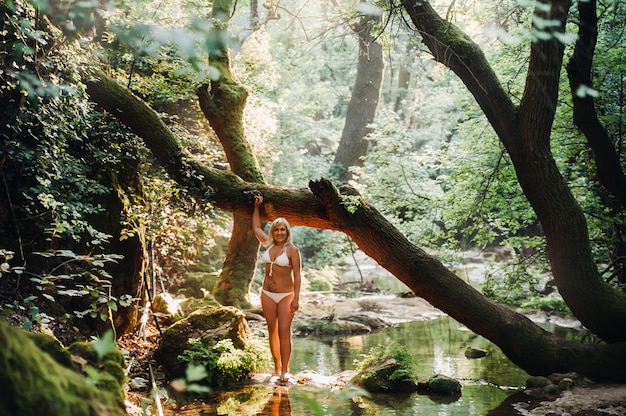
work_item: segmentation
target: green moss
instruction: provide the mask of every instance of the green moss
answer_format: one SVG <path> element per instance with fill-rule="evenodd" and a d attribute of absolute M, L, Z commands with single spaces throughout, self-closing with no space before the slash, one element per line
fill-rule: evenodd
<path fill-rule="evenodd" d="M 461 385 L 459 381 L 445 376 L 439 375 L 435 375 L 429 379 L 428 384 L 430 392 L 439 394 L 452 395 L 460 393 L 461 389 Z"/>
<path fill-rule="evenodd" d="M 350 382 L 361 387 L 370 392 L 388 392 L 413 391 L 417 389 L 417 385 L 412 374 L 412 365 L 411 358 L 404 346 L 398 345 L 375 347 L 371 349 L 368 355 L 364 356 L 363 360 L 358 363 L 358 372 Z M 387 348 L 390 348 L 390 352 L 386 352 Z"/>
<path fill-rule="evenodd" d="M 83 366 L 82 370 L 86 372 L 92 379 L 96 386 L 103 390 L 118 396 L 118 400 L 124 401 L 124 396 L 121 388 L 126 381 L 124 370 L 125 359 L 119 350 L 115 349 L 108 351 L 100 360 L 92 342 L 79 341 L 72 344 L 68 347 L 68 351 L 74 355 L 82 358 L 87 361 Z"/>
<path fill-rule="evenodd" d="M 78 341 L 71 344 L 67 349 L 71 354 L 82 357 L 94 366 L 98 366 L 99 361 L 97 352 L 92 342 Z M 102 363 L 111 362 L 123 368 L 125 362 L 123 354 L 119 350 L 115 349 L 107 352 L 102 359 Z"/>
<path fill-rule="evenodd" d="M 55 361 L 67 368 L 72 369 L 76 369 L 71 357 L 71 355 L 63 346 L 59 340 L 47 334 L 41 333 L 24 333 L 42 350 L 49 354 Z"/>
<path fill-rule="evenodd" d="M 208 295 L 201 299 L 195 298 L 188 298 L 181 302 L 181 306 L 186 315 L 187 314 L 204 307 L 207 306 L 217 307 L 222 305 L 211 295 Z"/>
<path fill-rule="evenodd" d="M 339 323 L 329 320 L 325 319 L 311 319 L 309 320 L 305 320 L 294 323 L 294 330 L 298 331 L 302 333 L 320 335 L 334 335 L 346 333 L 344 329 Z"/>
<path fill-rule="evenodd" d="M 218 271 L 194 271 L 186 274 L 184 283 L 177 292 L 178 294 L 182 294 L 189 297 L 202 298 L 212 291 L 220 274 Z"/>
<path fill-rule="evenodd" d="M 40 416 L 55 415 L 72 416 L 125 415 L 122 386 L 115 382 L 115 393 L 103 388 L 92 380 L 77 373 L 60 364 L 49 355 L 37 347 L 33 341 L 22 331 L 0 321 L 0 392 L 0 414 L 27 416 L 34 415 Z"/>

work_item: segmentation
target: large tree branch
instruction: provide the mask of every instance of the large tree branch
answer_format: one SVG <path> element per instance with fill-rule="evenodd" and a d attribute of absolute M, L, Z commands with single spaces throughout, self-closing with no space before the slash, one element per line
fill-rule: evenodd
<path fill-rule="evenodd" d="M 626 343 L 607 345 L 584 345 L 558 339 L 540 328 L 524 316 L 490 300 L 455 275 L 436 259 L 411 243 L 373 207 L 349 187 L 337 188 L 328 180 L 311 181 L 309 189 L 292 189 L 245 182 L 232 173 L 203 166 L 184 155 L 175 138 L 155 112 L 124 88 L 97 70 L 86 81 L 87 90 L 92 99 L 117 117 L 138 134 L 168 171 L 181 185 L 196 191 L 219 207 L 242 216 L 251 216 L 252 208 L 243 191 L 252 188 L 262 191 L 266 199 L 261 211 L 262 218 L 268 220 L 280 214 L 296 225 L 342 231 L 351 237 L 360 248 L 416 293 L 472 330 L 497 344 L 512 361 L 531 374 L 547 374 L 554 372 L 575 371 L 597 380 L 626 381 L 626 361 L 622 359 L 626 351 Z"/>

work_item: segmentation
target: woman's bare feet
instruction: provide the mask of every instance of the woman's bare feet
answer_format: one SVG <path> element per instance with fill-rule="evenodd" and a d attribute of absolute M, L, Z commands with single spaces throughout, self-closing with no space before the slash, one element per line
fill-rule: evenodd
<path fill-rule="evenodd" d="M 289 372 L 283 372 L 282 374 L 281 372 L 280 379 L 278 379 L 282 382 L 286 382 L 289 381 L 290 377 L 291 376 L 287 373 Z"/>

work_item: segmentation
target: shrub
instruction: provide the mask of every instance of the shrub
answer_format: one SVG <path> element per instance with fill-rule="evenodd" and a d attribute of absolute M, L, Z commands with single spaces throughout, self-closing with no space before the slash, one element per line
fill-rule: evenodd
<path fill-rule="evenodd" d="M 200 339 L 193 341 L 191 349 L 185 350 L 179 359 L 193 366 L 201 365 L 207 370 L 207 374 L 206 378 L 209 385 L 221 387 L 230 382 L 242 380 L 263 366 L 263 364 L 267 361 L 266 350 L 263 346 L 261 340 L 250 337 L 247 340 L 243 349 L 239 349 L 235 347 L 231 339 L 224 339 L 211 346 L 204 344 Z"/>

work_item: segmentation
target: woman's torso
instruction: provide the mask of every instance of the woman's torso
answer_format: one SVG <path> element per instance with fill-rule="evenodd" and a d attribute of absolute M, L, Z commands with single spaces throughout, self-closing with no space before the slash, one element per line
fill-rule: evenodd
<path fill-rule="evenodd" d="M 294 292 L 293 270 L 291 264 L 289 253 L 289 247 L 270 246 L 263 254 L 261 258 L 265 263 L 265 277 L 263 283 L 263 289 L 272 292 L 279 293 Z"/>

